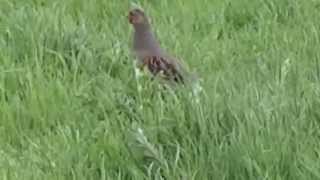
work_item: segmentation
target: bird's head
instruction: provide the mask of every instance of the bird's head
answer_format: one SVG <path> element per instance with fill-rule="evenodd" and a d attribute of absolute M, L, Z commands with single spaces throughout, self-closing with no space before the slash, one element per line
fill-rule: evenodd
<path fill-rule="evenodd" d="M 135 26 L 145 26 L 149 25 L 148 19 L 145 14 L 141 9 L 136 8 L 131 10 L 130 9 L 128 16 L 129 23 L 130 23 Z"/>

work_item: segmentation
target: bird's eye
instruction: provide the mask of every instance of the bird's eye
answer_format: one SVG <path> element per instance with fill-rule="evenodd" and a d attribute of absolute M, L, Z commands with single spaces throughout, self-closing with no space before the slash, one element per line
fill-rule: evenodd
<path fill-rule="evenodd" d="M 134 16 L 134 14 L 131 10 L 129 13 L 130 16 Z"/>

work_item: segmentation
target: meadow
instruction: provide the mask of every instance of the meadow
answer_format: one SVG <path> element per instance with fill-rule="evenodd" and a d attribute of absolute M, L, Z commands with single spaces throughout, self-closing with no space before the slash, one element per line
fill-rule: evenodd
<path fill-rule="evenodd" d="M 0 0 L 0 180 L 45 180 L 150 179 L 195 180 L 216 179 L 227 180 L 240 179 L 245 180 L 270 179 L 307 180 L 320 179 L 320 0 L 175 0 L 124 1 L 116 0 L 66 0 L 62 1 L 38 0 Z M 189 88 L 178 88 L 172 91 L 164 89 L 147 75 L 136 76 L 131 51 L 132 28 L 127 21 L 127 13 L 133 3 L 143 7 L 152 20 L 153 28 L 163 47 L 171 53 L 184 60 L 201 79 L 202 92 L 195 96 Z"/>

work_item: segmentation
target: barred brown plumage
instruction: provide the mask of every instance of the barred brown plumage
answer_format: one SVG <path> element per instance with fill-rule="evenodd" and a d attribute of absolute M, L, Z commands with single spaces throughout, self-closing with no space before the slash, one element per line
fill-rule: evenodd
<path fill-rule="evenodd" d="M 167 80 L 173 80 L 176 82 L 182 83 L 184 82 L 183 77 L 177 70 L 174 64 L 173 64 L 169 62 L 165 58 L 156 56 L 146 56 L 143 62 L 143 66 L 147 66 L 149 71 L 155 76 L 156 76 L 160 73 L 162 73 L 164 79 L 165 78 Z"/>

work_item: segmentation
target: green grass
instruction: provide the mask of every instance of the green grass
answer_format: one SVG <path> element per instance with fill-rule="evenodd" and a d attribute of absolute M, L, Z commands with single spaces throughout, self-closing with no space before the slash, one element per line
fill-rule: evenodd
<path fill-rule="evenodd" d="M 144 8 L 152 18 L 152 23 L 163 47 L 184 60 L 202 79 L 203 93 L 197 97 L 191 96 L 189 89 L 179 89 L 174 92 L 164 90 L 146 76 L 136 79 L 130 51 L 132 29 L 127 22 L 126 15 L 132 2 L 115 0 L 67 0 L 61 1 L 39 0 L 0 0 L 0 180 L 107 179 L 241 179 L 246 180 L 269 179 L 308 180 L 320 178 L 320 0 L 248 0 L 228 1 L 218 0 L 134 1 Z"/>

